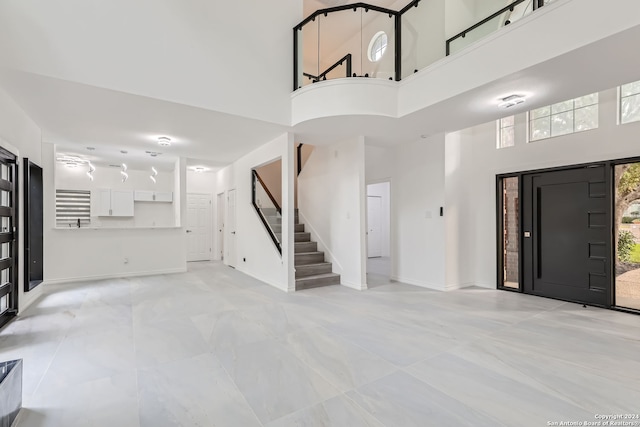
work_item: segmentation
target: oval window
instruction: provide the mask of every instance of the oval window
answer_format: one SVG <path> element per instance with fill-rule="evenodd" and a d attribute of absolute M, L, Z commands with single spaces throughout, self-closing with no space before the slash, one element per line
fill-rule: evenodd
<path fill-rule="evenodd" d="M 387 35 L 384 31 L 380 31 L 374 35 L 369 44 L 368 55 L 370 62 L 377 62 L 381 60 L 384 54 L 387 47 L 388 39 Z"/>

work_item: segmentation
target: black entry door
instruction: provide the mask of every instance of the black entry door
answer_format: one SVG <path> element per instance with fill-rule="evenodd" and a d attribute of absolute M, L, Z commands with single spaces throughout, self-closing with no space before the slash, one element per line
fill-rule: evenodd
<path fill-rule="evenodd" d="M 524 175 L 523 180 L 523 289 L 525 293 L 602 306 L 610 306 L 610 246 L 611 236 L 610 217 L 610 193 L 605 165 L 595 165 L 589 167 Z"/>
<path fill-rule="evenodd" d="M 0 328 L 17 314 L 18 304 L 18 281 L 16 235 L 16 209 L 17 203 L 16 180 L 16 157 L 11 153 L 0 148 Z"/>

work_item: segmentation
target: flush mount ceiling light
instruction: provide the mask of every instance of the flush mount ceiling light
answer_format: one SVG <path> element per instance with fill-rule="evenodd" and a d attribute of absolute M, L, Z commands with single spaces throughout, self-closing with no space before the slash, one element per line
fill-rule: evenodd
<path fill-rule="evenodd" d="M 159 152 L 149 151 L 145 151 L 145 153 L 150 155 L 152 157 L 158 157 L 156 156 L 161 155 L 163 154 Z"/>
<path fill-rule="evenodd" d="M 498 105 L 499 108 L 504 108 L 504 109 L 513 107 L 514 106 L 524 103 L 527 99 L 522 95 L 513 94 L 498 100 L 500 101 Z"/>
<path fill-rule="evenodd" d="M 167 147 L 171 145 L 171 138 L 164 136 L 158 138 L 158 143 L 160 146 Z"/>

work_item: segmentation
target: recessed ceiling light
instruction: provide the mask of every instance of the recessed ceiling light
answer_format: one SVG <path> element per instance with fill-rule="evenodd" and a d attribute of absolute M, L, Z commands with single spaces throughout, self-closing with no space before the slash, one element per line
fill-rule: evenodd
<path fill-rule="evenodd" d="M 201 173 L 206 171 L 206 168 L 204 167 L 198 166 L 200 167 L 194 167 L 193 170 L 198 173 Z"/>
<path fill-rule="evenodd" d="M 86 149 L 90 151 L 94 151 L 95 149 L 95 147 L 86 147 Z"/>
<path fill-rule="evenodd" d="M 158 157 L 156 156 L 163 154 L 159 152 L 147 151 L 146 151 L 144 152 L 148 154 L 152 157 Z"/>
<path fill-rule="evenodd" d="M 500 104 L 499 102 L 498 107 L 503 108 L 508 108 L 524 103 L 527 99 L 522 95 L 513 94 L 506 97 L 500 99 Z"/>
<path fill-rule="evenodd" d="M 158 144 L 161 146 L 170 146 L 171 144 L 171 140 L 169 137 L 163 136 L 158 138 Z"/>
<path fill-rule="evenodd" d="M 121 150 L 119 151 L 123 154 L 127 154 L 129 152 L 125 150 Z"/>

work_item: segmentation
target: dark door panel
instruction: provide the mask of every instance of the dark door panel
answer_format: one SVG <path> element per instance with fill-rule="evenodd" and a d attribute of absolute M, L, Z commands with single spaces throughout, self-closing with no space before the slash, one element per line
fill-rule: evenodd
<path fill-rule="evenodd" d="M 611 232 L 608 226 L 610 214 L 606 168 L 603 164 L 593 167 L 538 173 L 524 176 L 523 199 L 523 221 L 524 239 L 523 252 L 524 292 L 533 294 L 572 301 L 604 306 L 608 305 L 610 263 L 609 246 Z"/>

